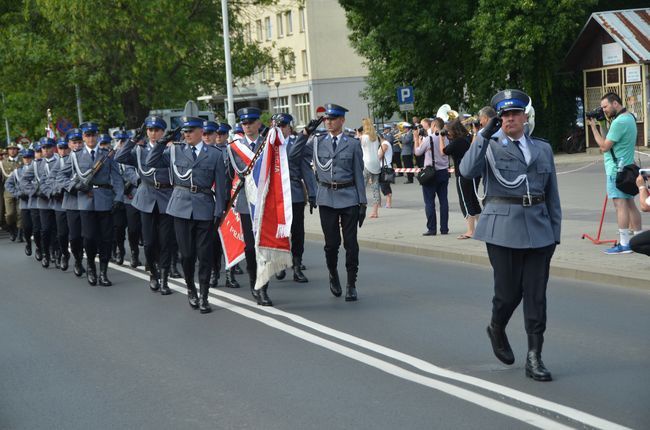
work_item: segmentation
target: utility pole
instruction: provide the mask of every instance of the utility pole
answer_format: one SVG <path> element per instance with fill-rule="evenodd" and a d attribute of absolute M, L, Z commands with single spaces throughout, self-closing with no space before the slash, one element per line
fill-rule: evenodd
<path fill-rule="evenodd" d="M 6 113 L 6 107 L 5 102 L 4 93 L 2 93 L 2 99 L 4 118 L 5 122 L 6 134 L 6 143 L 8 147 L 11 141 L 10 135 L 9 124 L 8 119 Z"/>
<path fill-rule="evenodd" d="M 78 118 L 79 124 L 83 123 L 83 117 L 81 107 L 81 102 L 79 86 L 78 84 L 75 84 L 75 88 L 76 98 L 77 108 Z"/>
<path fill-rule="evenodd" d="M 223 29 L 224 49 L 226 72 L 227 100 L 227 120 L 230 126 L 234 128 L 236 120 L 234 108 L 233 85 L 231 63 L 231 56 L 229 38 L 229 24 L 227 0 L 221 0 L 222 11 Z"/>

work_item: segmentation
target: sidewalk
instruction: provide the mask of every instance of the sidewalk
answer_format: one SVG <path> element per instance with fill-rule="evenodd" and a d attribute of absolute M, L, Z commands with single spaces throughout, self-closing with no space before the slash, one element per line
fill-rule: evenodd
<path fill-rule="evenodd" d="M 551 264 L 551 275 L 624 287 L 650 288 L 650 260 L 647 256 L 637 254 L 615 255 L 605 255 L 602 251 L 612 244 L 595 245 L 590 241 L 582 238 L 583 233 L 596 237 L 605 195 L 605 181 L 601 154 L 556 154 L 556 167 L 562 204 L 563 216 L 561 244 L 557 248 Z M 420 187 L 417 183 L 404 185 L 405 178 L 399 177 L 393 186 L 393 208 L 380 208 L 378 219 L 367 218 L 363 227 L 359 230 L 360 260 L 364 264 L 363 249 L 368 248 L 404 254 L 409 254 L 484 265 L 489 265 L 484 243 L 476 240 L 458 240 L 457 236 L 465 231 L 465 225 L 459 206 L 453 175 L 449 185 L 450 234 L 424 237 L 420 234 L 426 230 L 424 208 Z M 614 206 L 609 202 L 600 239 L 616 239 L 618 234 Z M 307 213 L 305 220 L 306 239 L 320 242 L 324 241 L 317 211 L 311 216 Z M 642 214 L 645 229 L 650 228 L 650 214 Z"/>

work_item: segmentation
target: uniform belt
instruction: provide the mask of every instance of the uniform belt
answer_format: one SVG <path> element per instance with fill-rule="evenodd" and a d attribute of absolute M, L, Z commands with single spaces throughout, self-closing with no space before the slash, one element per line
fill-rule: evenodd
<path fill-rule="evenodd" d="M 542 203 L 546 200 L 544 195 L 525 195 L 520 197 L 512 196 L 487 196 L 485 199 L 485 203 L 497 203 L 516 204 L 520 204 L 523 206 L 530 206 Z"/>
<path fill-rule="evenodd" d="M 159 183 L 147 182 L 147 185 L 155 189 L 169 189 L 173 188 L 173 185 L 172 184 L 164 183 Z"/>
<path fill-rule="evenodd" d="M 181 188 L 189 190 L 192 193 L 201 193 L 206 194 L 212 196 L 214 196 L 212 189 L 199 187 L 194 185 L 192 186 L 188 186 L 176 184 L 172 187 L 177 188 Z"/>
<path fill-rule="evenodd" d="M 106 189 L 113 189 L 113 186 L 110 184 L 92 184 L 92 188 L 95 189 L 101 188 Z"/>
<path fill-rule="evenodd" d="M 327 188 L 335 190 L 349 187 L 354 186 L 354 182 L 339 183 L 335 182 L 330 183 L 319 181 L 319 184 Z"/>

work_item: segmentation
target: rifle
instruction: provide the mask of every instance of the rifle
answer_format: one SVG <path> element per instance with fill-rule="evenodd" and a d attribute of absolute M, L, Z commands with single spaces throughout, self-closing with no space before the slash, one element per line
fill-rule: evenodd
<path fill-rule="evenodd" d="M 115 153 L 115 149 L 110 149 L 108 153 L 100 159 L 96 160 L 87 176 L 80 178 L 80 183 L 87 187 L 89 185 L 93 178 L 104 165 L 107 159 Z"/>

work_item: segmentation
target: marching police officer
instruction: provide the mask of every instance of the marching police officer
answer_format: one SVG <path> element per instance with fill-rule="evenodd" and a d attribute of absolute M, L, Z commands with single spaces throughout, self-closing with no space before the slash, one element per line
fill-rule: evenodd
<path fill-rule="evenodd" d="M 10 234 L 10 240 L 15 241 L 19 234 L 21 227 L 21 219 L 18 207 L 17 199 L 7 190 L 5 185 L 3 196 L 5 214 L 5 218 L 7 229 Z M 7 148 L 7 153 L 0 163 L 0 181 L 5 183 L 14 170 L 21 166 L 21 161 L 19 158 L 19 148 L 15 142 L 9 142 Z"/>
<path fill-rule="evenodd" d="M 28 257 L 32 255 L 32 238 L 33 228 L 29 205 L 29 198 L 28 194 L 22 187 L 22 177 L 28 166 L 32 163 L 35 156 L 33 149 L 26 149 L 21 152 L 23 165 L 14 170 L 5 183 L 5 189 L 9 191 L 19 202 L 19 209 L 21 213 L 21 219 L 23 232 L 25 243 L 25 253 Z"/>
<path fill-rule="evenodd" d="M 525 327 L 528 338 L 528 350 L 525 369 L 526 375 L 538 381 L 549 381 L 553 378 L 541 360 L 543 337 L 546 326 L 546 292 L 550 264 L 556 245 L 560 243 L 561 209 L 552 149 L 548 142 L 525 134 L 525 109 L 530 99 L 524 92 L 515 89 L 498 92 L 490 103 L 497 112 L 497 117 L 490 119 L 461 162 L 460 168 L 462 176 L 474 178 L 482 175 L 486 194 L 484 208 L 473 238 L 486 242 L 487 250 L 494 273 L 494 292 L 491 321 L 487 329 L 494 353 L 498 359 L 507 364 L 514 363 L 514 356 L 504 331 L 513 313 L 523 298 Z"/>
<path fill-rule="evenodd" d="M 123 180 L 124 184 L 124 193 L 122 199 L 123 205 L 119 205 L 113 212 L 114 231 L 115 261 L 118 265 L 123 264 L 125 253 L 124 243 L 127 236 L 126 233 L 128 227 L 128 240 L 131 253 L 131 259 L 130 266 L 133 268 L 140 266 L 139 257 L 139 240 L 141 233 L 141 224 L 140 213 L 137 209 L 133 207 L 132 202 L 136 193 L 140 180 L 135 167 L 118 162 L 118 169 Z M 114 133 L 114 139 L 118 142 L 117 150 L 121 149 L 125 144 L 129 136 L 127 132 L 123 130 L 119 130 Z"/>
<path fill-rule="evenodd" d="M 58 154 L 59 156 L 51 170 L 48 176 L 46 186 L 49 194 L 51 207 L 53 208 L 56 222 L 57 241 L 59 254 L 59 260 L 56 266 L 64 272 L 68 269 L 70 255 L 69 246 L 69 231 L 66 213 L 66 209 L 63 206 L 64 191 L 60 173 L 65 167 L 65 163 L 69 156 L 70 151 L 67 138 L 59 138 L 57 142 Z"/>
<path fill-rule="evenodd" d="M 343 126 L 347 109 L 335 104 L 326 104 L 324 117 L 327 130 L 327 134 L 315 137 L 310 143 L 313 147 L 313 156 L 318 186 L 316 197 L 316 203 L 319 207 L 320 218 L 325 240 L 325 254 L 332 294 L 337 297 L 343 295 L 337 269 L 339 248 L 341 244 L 341 233 L 346 253 L 346 262 L 347 280 L 345 301 L 357 301 L 356 281 L 359 261 L 359 247 L 357 239 L 357 226 L 361 227 L 365 219 L 367 202 L 363 174 L 363 155 L 361 146 L 358 140 L 343 133 Z"/>
<path fill-rule="evenodd" d="M 291 134 L 291 124 L 293 117 L 287 113 L 278 113 L 273 118 L 287 140 L 287 151 L 291 190 L 293 219 L 291 229 L 291 245 L 293 276 L 293 281 L 302 283 L 309 282 L 302 272 L 302 258 L 304 251 L 304 211 L 308 200 L 311 213 L 316 205 L 316 180 L 310 164 L 313 157 L 311 149 L 303 144 L 309 136 L 301 132 L 298 136 Z"/>
<path fill-rule="evenodd" d="M 255 245 L 255 240 L 252 227 L 252 221 L 248 202 L 244 187 L 238 195 L 235 204 L 235 210 L 239 213 L 245 245 L 245 255 L 249 277 L 251 293 L 259 305 L 266 306 L 273 306 L 268 294 L 268 282 L 258 291 L 254 289 L 257 276 L 257 269 Z M 238 141 L 253 153 L 265 142 L 259 131 L 262 124 L 260 120 L 261 111 L 254 107 L 245 107 L 237 111 L 244 136 L 238 137 Z M 248 163 L 244 160 L 234 151 L 231 143 L 227 148 L 227 172 L 230 180 L 234 180 L 236 172 L 241 182 L 245 180 L 244 172 L 248 169 Z"/>
<path fill-rule="evenodd" d="M 224 185 L 225 181 L 222 153 L 213 146 L 205 145 L 202 140 L 203 119 L 186 115 L 182 120 L 183 144 L 166 146 L 173 138 L 174 130 L 169 131 L 159 140 L 147 157 L 147 166 L 161 168 L 171 168 L 174 189 L 166 212 L 174 218 L 174 227 L 181 256 L 184 275 L 188 291 L 188 302 L 193 309 L 199 308 L 201 313 L 210 313 L 211 309 L 208 299 L 209 283 L 213 257 L 213 244 L 215 233 L 214 229 L 223 215 L 225 207 Z M 194 270 L 197 258 L 199 262 L 199 275 L 200 299 L 198 299 L 194 279 Z"/>
<path fill-rule="evenodd" d="M 155 147 L 156 141 L 163 137 L 167 125 L 162 117 L 153 115 L 146 118 L 142 127 L 136 133 L 133 139 L 128 140 L 117 153 L 116 158 L 117 162 L 135 167 L 141 181 L 133 198 L 132 206 L 140 211 L 146 264 L 150 272 L 150 279 L 149 286 L 152 291 L 167 295 L 173 293 L 168 284 L 172 255 L 175 250 L 173 245 L 174 227 L 174 221 L 167 209 L 173 190 L 172 176 L 168 166 L 147 167 L 147 157 Z M 147 139 L 142 140 L 146 131 Z"/>
<path fill-rule="evenodd" d="M 83 241 L 81 225 L 81 216 L 78 203 L 77 194 L 77 190 L 71 188 L 70 181 L 73 175 L 73 168 L 71 156 L 69 155 L 63 157 L 64 163 L 57 173 L 57 182 L 63 193 L 63 197 L 61 207 L 65 210 L 68 229 L 68 238 L 71 253 L 75 260 L 73 268 L 74 273 L 77 277 L 81 277 L 86 272 L 83 266 Z M 79 128 L 75 128 L 68 131 L 66 135 L 67 141 L 71 151 L 80 151 L 83 147 L 83 131 Z"/>
<path fill-rule="evenodd" d="M 37 204 L 37 197 L 34 193 L 36 187 L 30 183 L 35 180 L 33 172 L 35 162 L 42 157 L 42 151 L 39 140 L 32 143 L 31 147 L 34 153 L 33 161 L 25 167 L 21 176 L 19 186 L 22 192 L 28 196 L 27 207 L 30 216 L 34 247 L 34 256 L 36 260 L 40 262 L 42 258 L 41 225 L 39 212 Z M 29 172 L 30 173 L 25 178 L 25 174 Z"/>
<path fill-rule="evenodd" d="M 116 164 L 111 157 L 111 150 L 98 147 L 97 143 L 98 125 L 91 122 L 87 122 L 80 125 L 83 134 L 84 148 L 71 153 L 70 157 L 72 162 L 73 174 L 67 188 L 77 190 L 77 196 L 80 213 L 82 232 L 87 258 L 87 281 L 91 285 L 111 286 L 112 282 L 107 278 L 107 270 L 110 257 L 113 230 L 111 212 L 113 207 L 123 193 L 123 182 Z M 99 252 L 100 272 L 98 282 L 95 262 L 95 258 Z"/>

